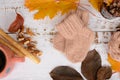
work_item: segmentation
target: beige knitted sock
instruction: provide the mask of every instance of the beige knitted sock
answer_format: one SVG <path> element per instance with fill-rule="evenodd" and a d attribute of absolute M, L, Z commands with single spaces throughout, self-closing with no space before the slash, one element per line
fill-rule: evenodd
<path fill-rule="evenodd" d="M 58 24 L 60 25 L 56 27 L 58 31 L 64 38 L 69 39 L 73 39 L 76 34 L 77 34 L 76 30 L 77 30 L 75 26 L 71 24 L 73 24 L 73 22 L 70 20 L 68 20 L 72 18 L 70 17 L 74 18 L 72 16 L 77 14 L 71 14 L 68 18 L 64 20 L 65 21 L 60 24 Z M 78 22 L 75 23 L 76 25 L 77 23 Z M 77 19 L 79 19 L 78 17 Z"/>
<path fill-rule="evenodd" d="M 62 52 L 64 52 L 64 49 L 65 49 L 65 38 L 63 36 L 65 36 L 65 37 L 68 36 L 68 38 L 72 38 L 72 33 L 74 37 L 75 34 L 74 34 L 76 32 L 73 25 L 74 32 L 73 30 L 72 31 L 66 30 L 69 29 L 69 24 L 65 24 L 65 22 L 64 22 L 66 19 L 63 22 L 57 25 L 57 30 L 58 30 L 58 32 L 55 37 L 53 38 L 53 47 Z M 80 19 L 82 19 L 81 15 L 82 15 L 82 10 L 77 10 L 77 12 L 75 14 L 77 14 L 77 15 Z M 66 25 L 68 25 L 68 28 L 66 28 Z M 63 34 L 63 36 L 61 34 Z M 59 32 L 61 32 L 59 33 Z M 60 33 L 62 33 L 60 34 Z M 71 29 L 70 29 L 71 30 Z M 64 33 L 64 34 L 63 33 Z M 69 35 L 70 34 L 70 35 Z"/>
<path fill-rule="evenodd" d="M 79 12 L 74 13 L 72 14 L 61 23 L 57 26 L 57 29 L 59 33 L 56 33 L 58 34 L 54 37 L 53 42 L 55 43 L 53 43 L 55 48 L 63 52 L 65 52 L 65 53 L 67 57 L 70 61 L 75 62 L 81 61 L 86 57 L 87 53 L 89 50 L 89 48 L 94 39 L 94 34 L 91 30 L 86 27 L 86 26 L 88 23 L 88 12 L 82 12 L 82 14 Z"/>
<path fill-rule="evenodd" d="M 90 46 L 94 39 L 94 33 L 84 25 L 87 25 L 83 23 L 85 22 L 87 23 L 88 21 L 87 19 L 87 22 L 84 16 L 84 22 L 78 18 L 79 17 L 75 14 L 73 14 L 67 18 L 65 22 L 65 23 L 70 24 L 66 26 L 69 28 L 71 28 L 71 31 L 74 27 L 75 35 L 73 37 L 69 38 L 68 39 L 69 35 L 67 36 L 66 36 L 62 33 L 60 34 L 63 34 L 66 40 L 65 47 L 65 52 L 68 59 L 73 62 L 78 62 L 84 60 L 84 59 L 86 56 L 89 50 Z M 61 27 L 58 29 L 63 28 L 63 30 L 65 26 Z"/>
<path fill-rule="evenodd" d="M 67 40 L 66 43 L 65 49 L 66 55 L 69 60 L 73 62 L 77 62 L 82 61 L 84 60 L 89 50 L 91 44 L 94 40 L 94 33 L 90 30 L 87 28 L 83 29 L 85 30 L 81 29 L 80 32 L 82 32 L 77 34 L 79 35 L 75 35 L 77 36 L 72 40 Z"/>

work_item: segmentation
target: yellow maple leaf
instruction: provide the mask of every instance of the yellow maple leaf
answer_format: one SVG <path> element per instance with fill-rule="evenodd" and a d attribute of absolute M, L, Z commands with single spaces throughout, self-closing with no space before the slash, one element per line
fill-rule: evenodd
<path fill-rule="evenodd" d="M 112 0 L 104 0 L 104 1 L 107 5 L 108 6 L 114 1 Z"/>
<path fill-rule="evenodd" d="M 114 70 L 116 72 L 120 72 L 120 62 L 116 61 L 117 60 L 112 59 L 110 55 L 108 55 L 108 60 L 111 65 L 113 71 Z"/>
<path fill-rule="evenodd" d="M 61 12 L 63 14 L 67 13 L 71 10 L 76 10 L 77 9 L 77 5 L 79 2 L 79 0 L 25 0 L 25 5 L 30 11 L 37 10 L 39 11 L 34 15 L 34 19 L 38 19 L 43 18 L 46 16 L 50 16 L 48 17 L 52 18 L 59 12 Z"/>
<path fill-rule="evenodd" d="M 97 11 L 100 11 L 100 9 L 103 3 L 103 0 L 89 0 L 89 1 L 92 5 Z"/>
<path fill-rule="evenodd" d="M 107 5 L 108 6 L 114 1 L 112 0 L 89 0 L 89 1 L 92 5 L 97 11 L 100 11 L 101 7 L 104 1 Z"/>

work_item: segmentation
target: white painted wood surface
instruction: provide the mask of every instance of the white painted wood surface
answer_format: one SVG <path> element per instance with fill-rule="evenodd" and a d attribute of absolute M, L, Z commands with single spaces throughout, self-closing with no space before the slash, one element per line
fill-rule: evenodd
<path fill-rule="evenodd" d="M 11 74 L 5 78 L 0 80 L 52 80 L 49 75 L 49 73 L 54 67 L 64 65 L 74 67 L 79 73 L 80 71 L 80 63 L 78 63 L 74 64 L 68 61 L 63 54 L 53 48 L 52 43 L 50 43 L 50 39 L 54 36 L 53 35 L 49 35 L 50 32 L 55 32 L 55 30 L 52 30 L 55 28 L 55 24 L 59 23 L 65 16 L 62 16 L 59 14 L 54 18 L 51 20 L 47 17 L 43 20 L 33 20 L 33 14 L 36 12 L 32 12 L 30 13 L 24 6 L 24 0 L 0 0 L 0 28 L 4 29 L 7 32 L 9 26 L 16 16 L 15 12 L 15 8 L 17 8 L 17 12 L 21 14 L 24 17 L 25 21 L 24 25 L 33 29 L 34 32 L 39 33 L 41 34 L 36 36 L 32 38 L 38 42 L 37 47 L 41 50 L 43 51 L 43 55 L 39 58 L 41 58 L 41 63 L 39 64 L 35 64 L 29 60 L 27 57 L 26 60 L 24 63 L 16 63 L 15 67 Z M 102 65 L 109 65 L 109 64 L 106 59 L 107 59 L 107 44 L 103 44 L 106 43 L 109 41 L 111 35 L 111 31 L 114 31 L 116 26 L 120 23 L 120 19 L 109 20 L 105 19 L 96 11 L 91 7 L 83 6 L 85 7 L 90 10 L 90 11 L 96 15 L 96 17 L 90 14 L 89 28 L 96 32 L 96 36 L 97 36 L 95 40 L 96 43 L 91 46 L 91 49 L 96 48 L 96 50 L 100 53 L 102 60 Z M 120 75 L 119 73 L 115 73 L 110 80 L 120 80 Z M 81 0 L 81 3 L 90 4 L 86 1 L 88 0 Z M 15 35 L 11 35 L 11 36 L 15 38 Z M 46 29 L 46 31 L 43 30 Z"/>

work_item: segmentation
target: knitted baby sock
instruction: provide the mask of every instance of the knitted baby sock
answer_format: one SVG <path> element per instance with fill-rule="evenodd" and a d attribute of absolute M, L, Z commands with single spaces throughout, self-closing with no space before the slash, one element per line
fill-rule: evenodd
<path fill-rule="evenodd" d="M 67 57 L 70 61 L 75 62 L 82 61 L 86 56 L 92 41 L 94 40 L 94 34 L 91 30 L 86 27 L 85 28 L 84 22 L 81 22 L 83 21 L 79 18 L 78 17 L 76 14 L 73 14 L 69 16 L 64 22 L 64 24 L 68 24 L 65 26 L 63 25 L 62 27 L 58 26 L 60 27 L 57 27 L 58 31 L 60 31 L 63 36 L 64 36 L 66 40 L 65 47 L 65 52 Z M 71 29 L 71 33 L 72 31 L 74 35 L 73 34 L 71 38 L 70 33 L 69 34 L 65 32 L 68 30 Z M 65 27 L 67 26 L 67 30 Z M 63 30 L 64 32 L 64 33 L 62 32 Z M 66 31 L 64 30 L 66 29 Z M 64 34 L 65 33 L 67 34 Z"/>
<path fill-rule="evenodd" d="M 63 22 L 57 25 L 57 28 L 60 28 L 60 29 L 57 29 L 58 31 L 54 38 L 53 38 L 53 46 L 54 46 L 54 48 L 55 48 L 60 51 L 59 51 L 64 52 L 64 49 L 65 49 L 65 38 L 63 37 L 64 35 L 62 36 L 59 32 L 64 33 L 65 32 L 66 33 L 66 31 L 65 30 L 69 29 L 68 27 L 67 29 L 65 28 L 65 30 L 64 29 L 63 30 L 61 29 L 64 25 L 67 26 L 65 25 L 65 22 L 64 22 L 66 19 Z M 79 10 L 77 10 L 77 12 L 73 14 L 76 14 L 79 18 L 82 19 L 82 13 L 83 13 L 83 10 L 81 10 L 79 9 Z M 65 35 L 71 34 L 68 32 L 68 34 Z M 86 17 L 86 16 L 83 16 L 83 17 Z M 74 33 L 75 31 L 72 31 Z M 71 37 L 71 35 L 68 36 L 68 37 L 70 36 Z M 63 32 L 60 31 L 63 31 Z M 87 14 L 88 14 L 88 13 Z M 72 33 L 71 33 L 72 34 Z M 73 35 L 74 36 L 74 35 Z"/>
<path fill-rule="evenodd" d="M 58 37 L 54 38 L 54 43 L 53 43 L 56 49 L 61 50 L 59 51 L 65 52 L 65 53 L 67 57 L 70 61 L 75 62 L 81 61 L 86 57 L 87 53 L 89 50 L 90 45 L 94 39 L 94 33 L 89 29 L 85 26 L 88 22 L 88 17 L 86 15 L 88 14 L 84 14 L 84 17 L 79 16 L 77 15 L 81 15 L 80 13 L 78 14 L 74 13 L 71 15 L 60 24 L 57 27 L 58 32 L 59 32 L 56 36 Z"/>
<path fill-rule="evenodd" d="M 91 44 L 94 40 L 94 33 L 90 30 L 87 28 L 83 28 L 85 29 L 81 29 L 80 32 L 83 34 L 78 33 L 78 35 L 76 35 L 76 37 L 72 40 L 67 40 L 66 43 L 65 49 L 66 55 L 69 60 L 73 62 L 77 62 L 82 61 L 84 60 L 89 50 Z"/>

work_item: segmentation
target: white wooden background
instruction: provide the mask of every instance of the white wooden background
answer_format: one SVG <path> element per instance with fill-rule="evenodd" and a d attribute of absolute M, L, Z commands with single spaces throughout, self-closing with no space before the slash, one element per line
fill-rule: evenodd
<path fill-rule="evenodd" d="M 59 14 L 54 18 L 51 20 L 47 17 L 43 20 L 33 20 L 33 15 L 36 11 L 30 13 L 24 6 L 24 0 L 0 0 L 0 28 L 4 29 L 7 32 L 9 26 L 16 16 L 15 12 L 15 8 L 17 8 L 17 12 L 21 14 L 24 17 L 25 21 L 24 25 L 33 29 L 33 31 L 40 34 L 33 37 L 33 39 L 37 41 L 38 42 L 37 47 L 41 50 L 43 51 L 43 55 L 39 58 L 41 58 L 41 63 L 39 64 L 35 64 L 30 60 L 27 57 L 26 60 L 24 63 L 16 63 L 15 67 L 11 74 L 5 78 L 0 80 L 52 80 L 49 75 L 49 73 L 54 67 L 64 65 L 74 67 L 79 73 L 80 71 L 80 63 L 73 64 L 66 59 L 65 56 L 58 51 L 54 49 L 50 40 L 53 36 L 54 35 L 49 35 L 49 33 L 54 32 L 55 32 L 55 24 L 59 23 L 60 21 L 64 19 L 65 15 L 63 16 L 62 16 Z M 109 65 L 109 64 L 106 59 L 107 59 L 107 44 L 106 44 L 109 40 L 111 35 L 111 31 L 115 31 L 115 27 L 120 23 L 120 19 L 118 18 L 113 20 L 109 20 L 105 19 L 96 11 L 91 7 L 84 6 L 97 16 L 94 16 L 90 14 L 89 28 L 96 32 L 96 37 L 95 42 L 91 48 L 91 49 L 95 48 L 100 54 L 102 59 L 102 65 Z M 120 74 L 118 73 L 114 74 L 110 80 L 120 80 Z M 86 1 L 88 0 L 81 0 L 81 4 L 86 4 L 91 5 Z M 17 37 L 14 35 L 10 35 L 14 38 Z M 43 30 L 46 29 L 46 31 Z"/>

